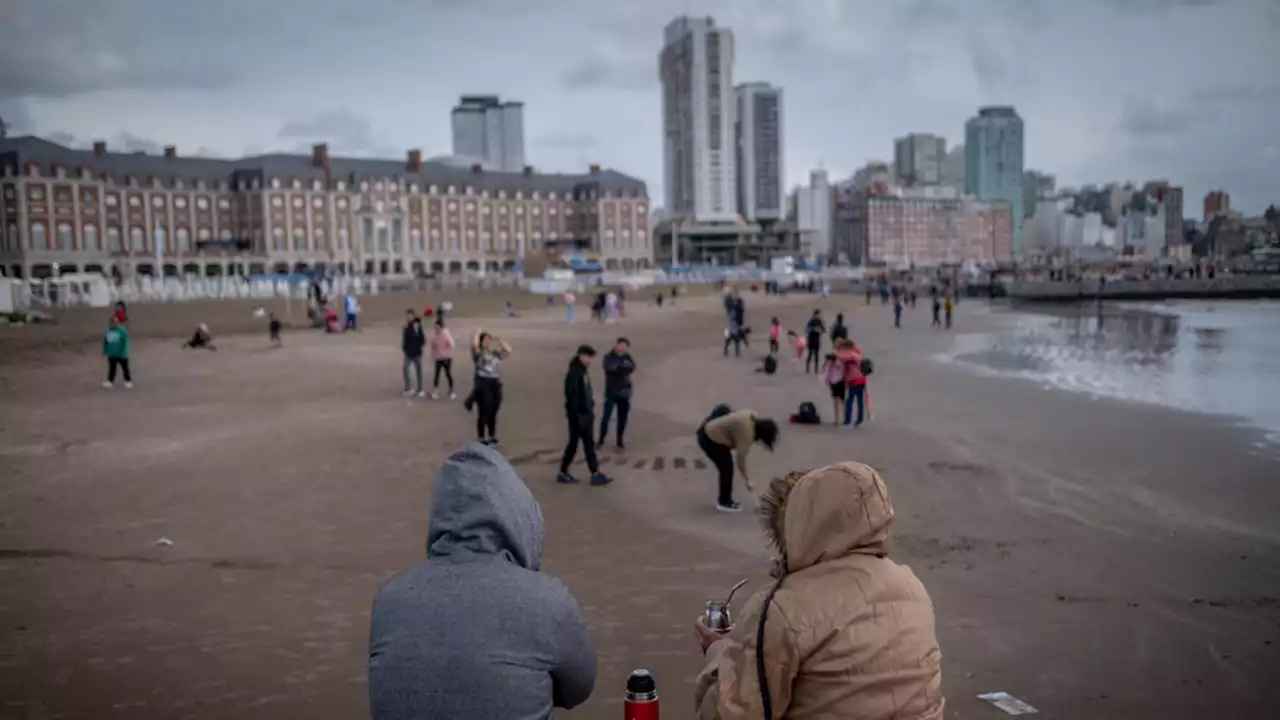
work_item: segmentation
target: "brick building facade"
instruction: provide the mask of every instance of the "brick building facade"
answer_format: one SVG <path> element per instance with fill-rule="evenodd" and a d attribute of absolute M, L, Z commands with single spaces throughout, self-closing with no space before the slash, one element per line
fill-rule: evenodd
<path fill-rule="evenodd" d="M 331 157 L 325 144 L 315 146 L 311 155 L 272 154 L 235 160 L 179 157 L 174 147 L 165 148 L 164 156 L 112 153 L 100 142 L 91 150 L 74 150 L 32 136 L 0 140 L 0 273 L 27 278 L 76 271 L 99 271 L 109 275 L 244 275 L 324 269 L 330 272 L 377 275 L 510 269 L 527 253 L 555 249 L 595 257 L 607 270 L 651 267 L 653 256 L 647 192 L 644 182 L 597 166 L 580 175 L 501 172 L 422 161 L 420 151 L 410 150 L 403 161 Z"/>

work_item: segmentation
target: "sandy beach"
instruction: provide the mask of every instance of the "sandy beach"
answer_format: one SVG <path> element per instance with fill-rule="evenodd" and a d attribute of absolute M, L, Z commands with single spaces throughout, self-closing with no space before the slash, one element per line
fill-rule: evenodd
<path fill-rule="evenodd" d="M 460 339 L 481 323 L 513 344 L 498 430 L 506 452 L 542 504 L 548 530 L 543 570 L 564 580 L 586 611 L 599 655 L 599 680 L 592 700 L 566 718 L 620 718 L 622 684 L 632 667 L 648 667 L 657 675 L 665 719 L 691 717 L 693 680 L 702 660 L 690 625 L 704 603 L 747 576 L 751 592 L 764 588 L 770 559 L 755 515 L 715 513 L 715 479 L 693 442 L 695 426 L 718 401 L 783 418 L 803 399 L 830 413 L 825 388 L 788 354 L 773 378 L 755 373 L 770 315 L 798 328 L 813 308 L 846 313 L 853 337 L 877 362 L 871 385 L 874 422 L 860 429 L 786 426 L 777 453 L 752 452 L 757 485 L 776 474 L 852 458 L 880 468 L 893 495 L 898 521 L 892 555 L 919 573 L 935 601 L 950 718 L 1003 718 L 975 695 L 1003 689 L 1038 708 L 1043 718 L 1152 720 L 1263 717 L 1280 702 L 1280 486 L 1280 462 L 1256 449 L 1260 434 L 1212 417 L 1061 392 L 940 362 L 954 338 L 929 327 L 927 303 L 905 313 L 903 330 L 893 329 L 891 311 L 858 298 L 745 294 L 755 342 L 742 359 L 721 357 L 722 312 L 717 298 L 689 297 L 662 309 L 636 302 L 620 324 L 564 323 L 563 308 L 543 309 L 539 298 L 522 298 L 523 318 L 500 319 L 501 295 L 461 299 L 453 330 Z M 0 718 L 366 718 L 365 669 L 369 607 L 380 582 L 423 559 L 430 493 L 442 458 L 474 435 L 474 421 L 458 404 L 401 398 L 399 323 L 404 307 L 423 307 L 431 298 L 387 295 L 365 304 L 364 332 L 337 336 L 295 330 L 273 351 L 246 304 L 139 307 L 133 310 L 135 390 L 102 391 L 97 343 L 101 314 L 75 314 L 55 328 L 9 328 L 0 333 Z M 609 487 L 558 486 L 552 481 L 565 434 L 559 383 L 574 346 L 585 341 L 606 349 L 620 333 L 630 337 L 639 368 L 627 451 L 604 449 L 604 468 L 618 480 Z M 201 320 L 224 332 L 217 353 L 182 351 L 179 338 Z M 959 305 L 955 333 L 973 332 L 995 321 L 976 300 Z M 469 362 L 460 361 L 459 386 L 469 388 Z"/>

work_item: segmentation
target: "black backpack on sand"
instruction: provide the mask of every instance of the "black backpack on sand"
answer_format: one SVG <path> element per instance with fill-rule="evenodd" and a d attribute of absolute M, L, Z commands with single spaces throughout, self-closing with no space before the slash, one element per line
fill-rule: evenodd
<path fill-rule="evenodd" d="M 805 401 L 800 404 L 796 413 L 794 422 L 798 424 L 821 424 L 821 419 L 818 414 L 816 407 L 813 402 Z"/>
<path fill-rule="evenodd" d="M 777 367 L 777 359 L 771 354 L 765 357 L 763 361 L 762 370 L 765 374 L 771 375 L 775 374 Z"/>

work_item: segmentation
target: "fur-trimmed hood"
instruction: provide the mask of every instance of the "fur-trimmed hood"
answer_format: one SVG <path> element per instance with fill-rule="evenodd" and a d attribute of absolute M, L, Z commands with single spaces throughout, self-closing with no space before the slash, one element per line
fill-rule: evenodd
<path fill-rule="evenodd" d="M 775 576 L 799 571 L 818 563 L 854 553 L 884 557 L 894 517 L 894 512 L 884 483 L 876 470 L 862 463 L 844 462 L 809 471 L 794 472 L 773 480 L 761 501 L 761 512 L 767 535 L 780 554 Z"/>

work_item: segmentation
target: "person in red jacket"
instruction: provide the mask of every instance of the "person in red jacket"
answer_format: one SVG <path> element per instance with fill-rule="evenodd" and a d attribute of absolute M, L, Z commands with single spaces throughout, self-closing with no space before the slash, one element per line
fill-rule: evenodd
<path fill-rule="evenodd" d="M 857 427 L 863 423 L 865 414 L 866 396 L 866 377 L 862 370 L 863 354 L 856 344 L 848 340 L 841 340 L 837 347 L 837 359 L 844 365 L 844 376 L 846 391 L 844 398 L 844 425 Z M 857 417 L 855 422 L 853 416 L 853 408 L 856 402 L 857 408 Z"/>

